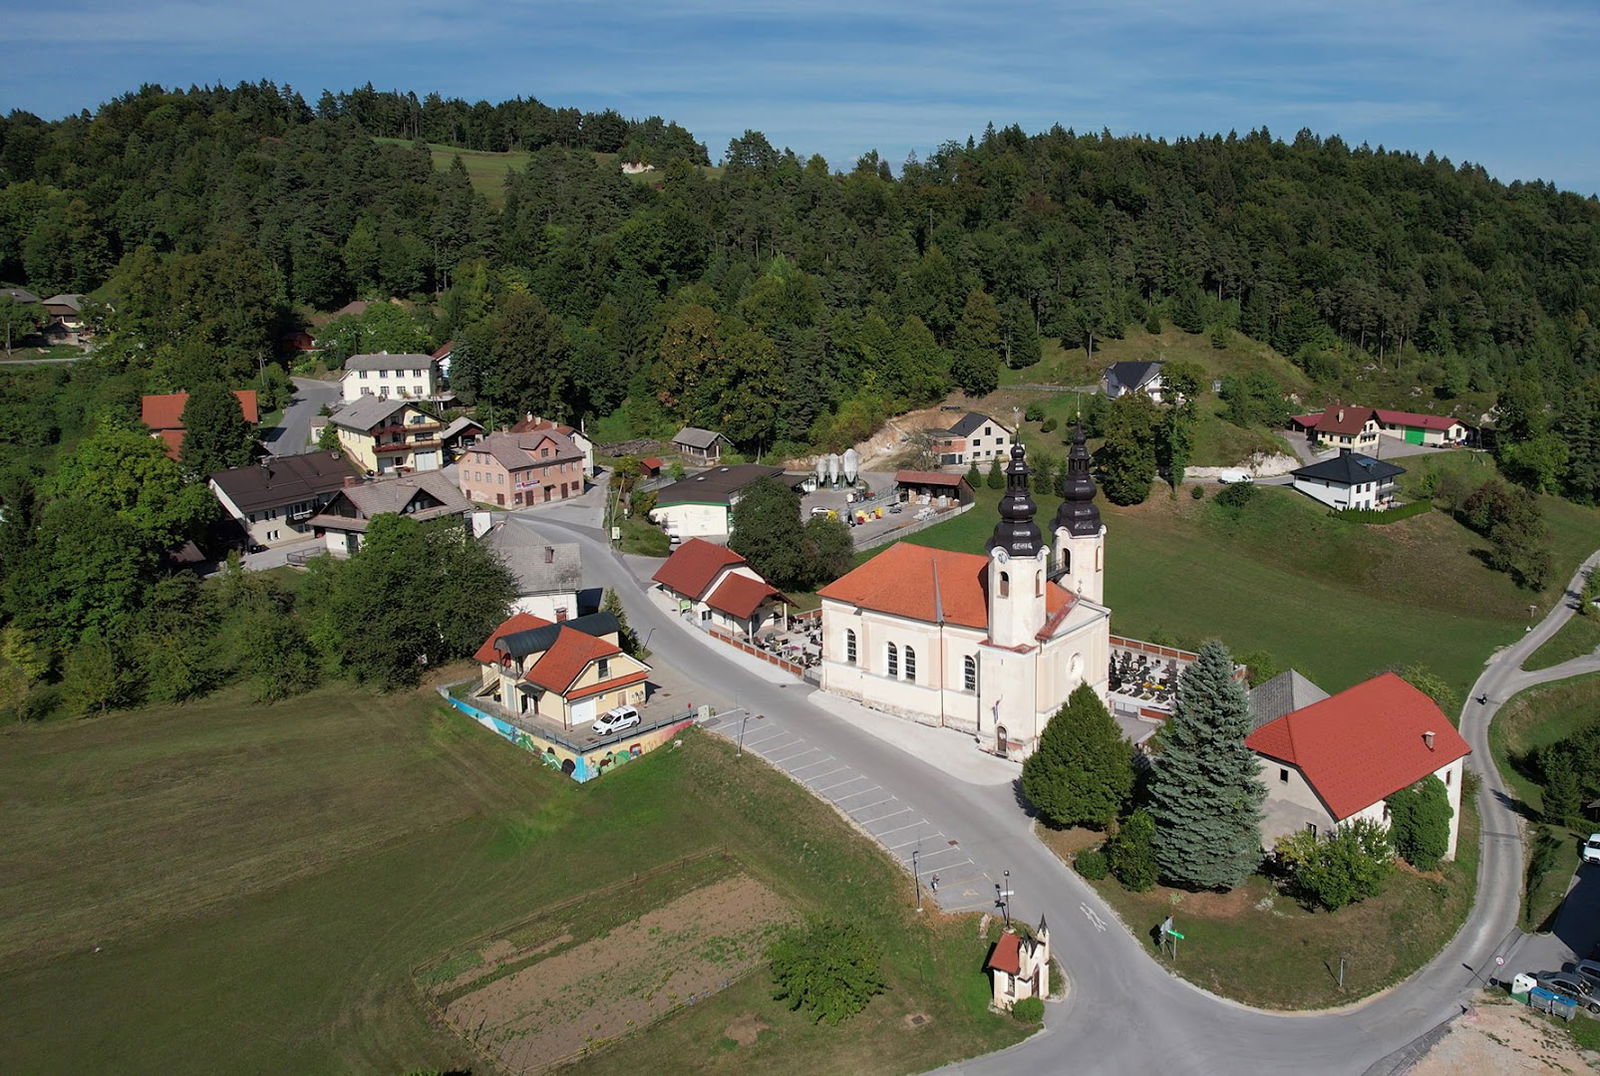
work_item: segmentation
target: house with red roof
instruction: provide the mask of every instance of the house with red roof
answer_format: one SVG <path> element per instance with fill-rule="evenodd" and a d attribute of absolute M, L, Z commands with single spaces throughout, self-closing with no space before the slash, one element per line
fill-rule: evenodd
<path fill-rule="evenodd" d="M 1262 830 L 1263 847 L 1270 849 L 1279 837 L 1308 828 L 1319 834 L 1360 818 L 1388 825 L 1387 797 L 1433 775 L 1445 785 L 1453 812 L 1447 857 L 1454 857 L 1457 842 L 1464 762 L 1471 749 L 1432 699 L 1391 671 L 1262 724 L 1245 739 L 1260 761 L 1262 780 L 1267 789 Z"/>
<path fill-rule="evenodd" d="M 699 538 L 692 538 L 677 547 L 651 578 L 680 615 L 700 626 L 750 638 L 764 625 L 775 620 L 787 620 L 787 598 L 749 565 L 741 555 L 728 548 Z"/>
<path fill-rule="evenodd" d="M 170 458 L 178 460 L 186 430 L 183 423 L 183 413 L 188 401 L 188 392 L 145 395 L 141 397 L 141 422 L 152 431 L 152 436 L 162 441 Z M 252 426 L 259 424 L 260 417 L 257 392 L 253 390 L 234 390 L 234 396 L 238 399 L 244 419 Z"/>
<path fill-rule="evenodd" d="M 1030 937 L 1024 936 L 1009 927 L 1003 932 L 991 951 L 984 968 L 992 975 L 992 1004 L 996 1009 L 1010 1010 L 1016 1001 L 1034 997 L 1044 999 L 1049 997 L 1051 987 L 1049 975 L 1050 953 L 1049 931 L 1046 921 L 1042 918 Z"/>
<path fill-rule="evenodd" d="M 612 614 L 603 612 L 554 623 L 528 613 L 517 613 L 498 626 L 473 656 L 480 666 L 480 685 L 473 694 L 475 703 L 491 702 L 512 716 L 540 718 L 560 724 L 564 730 L 584 729 L 611 707 L 644 704 L 650 666 L 624 652 L 619 645 L 620 624 Z"/>
<path fill-rule="evenodd" d="M 515 434 L 546 432 L 554 432 L 567 439 L 584 455 L 584 475 L 593 475 L 597 473 L 594 460 L 594 444 L 581 429 L 538 416 L 530 412 L 525 414 L 524 418 L 511 426 L 509 432 Z"/>
<path fill-rule="evenodd" d="M 984 553 L 941 550 L 898 542 L 820 590 L 822 627 L 821 685 L 824 690 L 921 723 L 954 728 L 973 735 L 981 749 L 1014 759 L 1030 755 L 1043 729 L 1075 688 L 1086 683 L 1106 699 L 1110 664 L 1109 609 L 1102 603 L 1104 529 L 1097 509 L 1089 457 L 1080 431 L 1074 440 L 1063 485 L 1064 499 L 1048 543 L 1035 521 L 1024 448 L 1012 445 L 998 521 Z"/>
<path fill-rule="evenodd" d="M 1464 442 L 1470 432 L 1466 424 L 1457 419 L 1446 416 L 1334 404 L 1323 412 L 1294 416 L 1290 421 L 1293 427 L 1306 433 L 1311 441 L 1335 447 L 1361 451 L 1377 445 L 1379 435 L 1387 436 L 1409 444 L 1441 445 Z"/>

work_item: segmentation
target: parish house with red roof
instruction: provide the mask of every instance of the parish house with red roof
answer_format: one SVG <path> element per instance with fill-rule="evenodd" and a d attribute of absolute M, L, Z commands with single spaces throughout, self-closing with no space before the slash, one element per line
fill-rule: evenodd
<path fill-rule="evenodd" d="M 1387 797 L 1433 775 L 1445 785 L 1452 811 L 1447 858 L 1454 858 L 1457 842 L 1464 761 L 1471 749 L 1432 699 L 1394 673 L 1387 673 L 1263 723 L 1245 739 L 1260 760 L 1261 778 L 1267 789 L 1262 828 L 1263 847 L 1270 849 L 1279 837 L 1308 828 L 1320 834 L 1360 818 L 1388 826 Z"/>
<path fill-rule="evenodd" d="M 1076 687 L 1087 682 L 1104 700 L 1109 673 L 1109 610 L 1103 603 L 1104 529 L 1097 509 L 1089 458 L 1080 429 L 1074 438 L 1051 542 L 1046 541 L 1034 519 L 1036 508 L 1029 493 L 1030 473 L 1022 446 L 1012 445 L 998 522 L 983 554 L 944 551 L 901 541 L 822 589 L 822 689 L 925 724 L 957 728 L 973 735 L 981 748 L 1005 757 L 1024 758 L 1033 751 L 1044 727 Z"/>
<path fill-rule="evenodd" d="M 767 622 L 787 619 L 787 602 L 783 594 L 772 586 L 737 553 L 726 547 L 698 538 L 692 538 L 675 549 L 651 578 L 675 605 L 679 614 L 700 626 L 751 639 Z"/>
<path fill-rule="evenodd" d="M 1459 420 L 1446 416 L 1334 404 L 1323 412 L 1296 416 L 1290 420 L 1293 427 L 1306 433 L 1311 441 L 1359 451 L 1377 447 L 1380 434 L 1409 444 L 1438 445 L 1464 442 L 1469 434 L 1469 428 Z"/>
<path fill-rule="evenodd" d="M 620 624 L 612 614 L 603 612 L 556 623 L 525 613 L 517 613 L 498 626 L 473 656 L 480 666 L 480 684 L 474 693 L 474 702 L 491 701 L 514 717 L 537 717 L 559 724 L 565 731 L 588 726 L 608 709 L 625 704 L 642 705 L 646 700 L 649 665 L 625 653 L 619 645 Z"/>

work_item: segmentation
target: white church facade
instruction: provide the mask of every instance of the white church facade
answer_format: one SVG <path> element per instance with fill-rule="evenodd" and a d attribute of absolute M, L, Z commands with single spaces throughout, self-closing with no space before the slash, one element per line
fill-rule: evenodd
<path fill-rule="evenodd" d="M 823 637 L 821 683 L 824 690 L 917 721 L 972 733 L 981 748 L 1006 757 L 1024 758 L 1034 750 L 1045 725 L 1079 684 L 1087 683 L 1105 699 L 1110 655 L 1109 609 L 1103 604 L 1104 528 L 1094 503 L 1095 489 L 1081 430 L 1075 437 L 1063 486 L 1064 502 L 1054 521 L 1052 542 L 1047 545 L 1034 518 L 1036 507 L 1029 494 L 1030 475 L 1021 445 L 1013 445 L 999 521 L 983 555 L 933 549 L 899 542 L 821 590 Z"/>

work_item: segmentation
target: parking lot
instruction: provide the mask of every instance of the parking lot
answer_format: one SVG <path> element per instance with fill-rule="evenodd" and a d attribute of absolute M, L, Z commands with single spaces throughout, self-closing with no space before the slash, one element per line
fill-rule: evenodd
<path fill-rule="evenodd" d="M 802 518 L 809 519 L 817 510 L 830 510 L 843 520 L 855 519 L 851 526 L 852 539 L 858 549 L 882 543 L 894 531 L 911 525 L 940 511 L 936 506 L 913 503 L 901 504 L 893 472 L 869 472 L 860 476 L 869 486 L 869 496 L 864 500 L 854 500 L 850 490 L 823 488 L 802 497 Z M 945 511 L 952 511 L 959 506 L 952 503 Z"/>

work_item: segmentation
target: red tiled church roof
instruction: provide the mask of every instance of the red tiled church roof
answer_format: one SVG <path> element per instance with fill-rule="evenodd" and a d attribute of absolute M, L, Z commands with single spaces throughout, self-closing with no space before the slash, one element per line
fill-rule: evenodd
<path fill-rule="evenodd" d="M 859 607 L 926 622 L 936 622 L 941 611 L 945 622 L 980 629 L 988 627 L 987 556 L 947 551 L 899 542 L 820 590 L 819 596 Z M 1072 603 L 1072 595 L 1058 584 L 1045 583 L 1046 618 L 1052 618 Z M 1031 585 L 1026 578 L 1014 579 L 1013 586 Z"/>
<path fill-rule="evenodd" d="M 1247 737 L 1246 745 L 1259 754 L 1297 767 L 1337 820 L 1348 818 L 1470 753 L 1471 749 L 1430 697 L 1391 671 L 1265 724 Z M 1431 749 L 1426 742 L 1424 732 L 1434 733 Z"/>
<path fill-rule="evenodd" d="M 698 538 L 692 538 L 676 549 L 651 578 L 678 593 L 697 599 L 701 597 L 723 568 L 746 563 L 743 557 L 727 548 Z"/>

